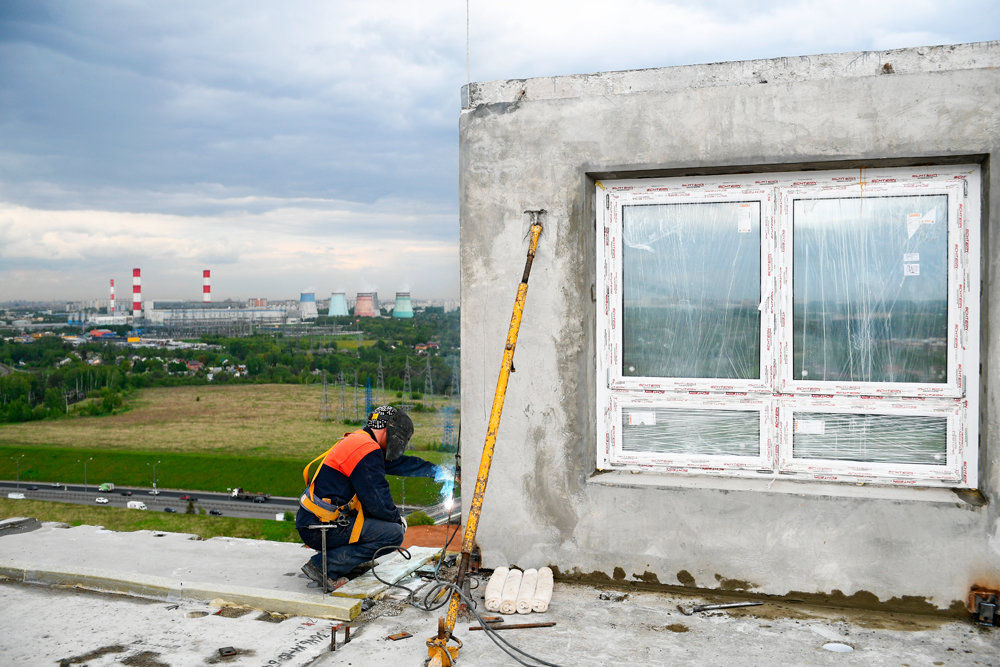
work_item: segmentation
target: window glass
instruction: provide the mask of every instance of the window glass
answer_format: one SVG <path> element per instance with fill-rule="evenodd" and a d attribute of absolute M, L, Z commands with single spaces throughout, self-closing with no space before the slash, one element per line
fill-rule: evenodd
<path fill-rule="evenodd" d="M 623 450 L 629 452 L 648 452 L 678 454 L 744 456 L 758 456 L 760 448 L 760 418 L 758 412 L 727 410 L 707 410 L 645 407 L 623 409 L 622 420 Z"/>
<path fill-rule="evenodd" d="M 755 379 L 760 377 L 760 272 L 761 214 L 759 201 L 727 201 L 721 202 L 623 206 L 622 211 L 623 236 L 622 273 L 623 301 L 623 337 L 622 376 Z"/>
<path fill-rule="evenodd" d="M 793 377 L 798 381 L 947 383 L 948 284 L 947 195 L 795 199 L 793 205 Z"/>
<path fill-rule="evenodd" d="M 794 458 L 825 459 L 902 464 L 946 465 L 947 419 L 938 417 L 858 414 L 805 413 L 796 411 L 793 426 L 793 454 Z"/>

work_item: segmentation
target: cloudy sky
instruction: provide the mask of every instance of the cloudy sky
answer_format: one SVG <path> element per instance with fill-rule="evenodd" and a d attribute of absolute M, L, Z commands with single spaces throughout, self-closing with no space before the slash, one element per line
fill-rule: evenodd
<path fill-rule="evenodd" d="M 1000 0 L 968 0 L 956 5 L 935 0 L 882 0 L 861 5 L 812 1 L 468 0 L 469 44 L 465 0 L 394 1 L 278 0 L 0 0 L 0 300 L 106 299 L 109 278 L 115 279 L 119 298 L 129 299 L 132 267 L 142 267 L 144 299 L 200 299 L 203 269 L 211 269 L 214 298 L 297 298 L 300 291 L 313 288 L 320 300 L 333 291 L 379 291 L 384 298 L 408 288 L 415 298 L 458 298 L 457 130 L 461 87 L 468 80 L 483 81 L 810 54 L 970 42 L 1000 38 Z"/>

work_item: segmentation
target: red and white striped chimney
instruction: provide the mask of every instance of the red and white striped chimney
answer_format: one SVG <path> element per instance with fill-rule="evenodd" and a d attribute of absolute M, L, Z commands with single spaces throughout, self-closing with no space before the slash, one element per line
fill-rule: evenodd
<path fill-rule="evenodd" d="M 211 285 L 210 270 L 205 269 L 207 270 L 203 270 L 203 303 L 211 303 Z"/>
<path fill-rule="evenodd" d="M 112 277 L 110 280 L 110 285 L 109 314 L 114 315 L 115 307 L 115 287 L 114 280 Z"/>
<path fill-rule="evenodd" d="M 138 268 L 133 268 L 133 316 L 141 316 L 142 308 L 141 285 L 141 270 Z"/>

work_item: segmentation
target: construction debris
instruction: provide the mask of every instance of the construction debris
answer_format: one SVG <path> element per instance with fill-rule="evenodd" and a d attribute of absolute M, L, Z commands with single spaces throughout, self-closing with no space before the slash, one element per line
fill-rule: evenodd
<path fill-rule="evenodd" d="M 677 605 L 677 609 L 683 614 L 689 616 L 698 612 L 723 609 L 757 606 L 764 604 L 762 602 L 738 602 L 734 603 L 714 604 L 700 605 L 688 608 L 681 605 Z"/>

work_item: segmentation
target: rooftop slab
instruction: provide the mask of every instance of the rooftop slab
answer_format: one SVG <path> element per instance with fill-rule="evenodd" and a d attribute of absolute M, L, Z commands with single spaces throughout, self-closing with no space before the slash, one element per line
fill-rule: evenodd
<path fill-rule="evenodd" d="M 344 645 L 344 624 L 315 611 L 337 599 L 309 586 L 298 570 L 311 552 L 297 545 L 228 538 L 201 540 L 189 535 L 153 532 L 116 533 L 97 527 L 64 528 L 45 523 L 36 531 L 0 536 L 0 563 L 6 572 L 25 572 L 0 584 L 0 659 L 4 664 L 171 665 L 206 664 L 253 665 L 421 665 L 426 655 L 426 640 L 436 634 L 438 616 L 446 610 L 421 611 L 391 599 L 353 617 L 350 643 Z M 652 591 L 626 590 L 557 582 L 548 613 L 506 616 L 503 624 L 554 622 L 552 627 L 508 630 L 496 634 L 527 653 L 556 664 L 684 664 L 738 659 L 747 664 L 790 665 L 991 665 L 1000 651 L 1000 631 L 945 617 L 891 614 L 814 607 L 775 599 L 760 606 L 684 615 L 676 606 L 721 601 Z M 516 664 L 484 632 L 469 629 L 480 622 L 470 617 L 459 621 L 454 632 L 463 643 L 459 665 Z M 96 581 L 104 591 L 134 590 L 126 594 L 82 590 Z M 484 581 L 471 595 L 481 610 Z M 822 647 L 837 644 L 850 648 L 850 653 L 836 653 Z M 406 632 L 412 636 L 394 642 L 388 636 Z M 337 645 L 331 652 L 330 639 L 335 633 Z M 248 597 L 231 601 L 239 591 Z"/>

